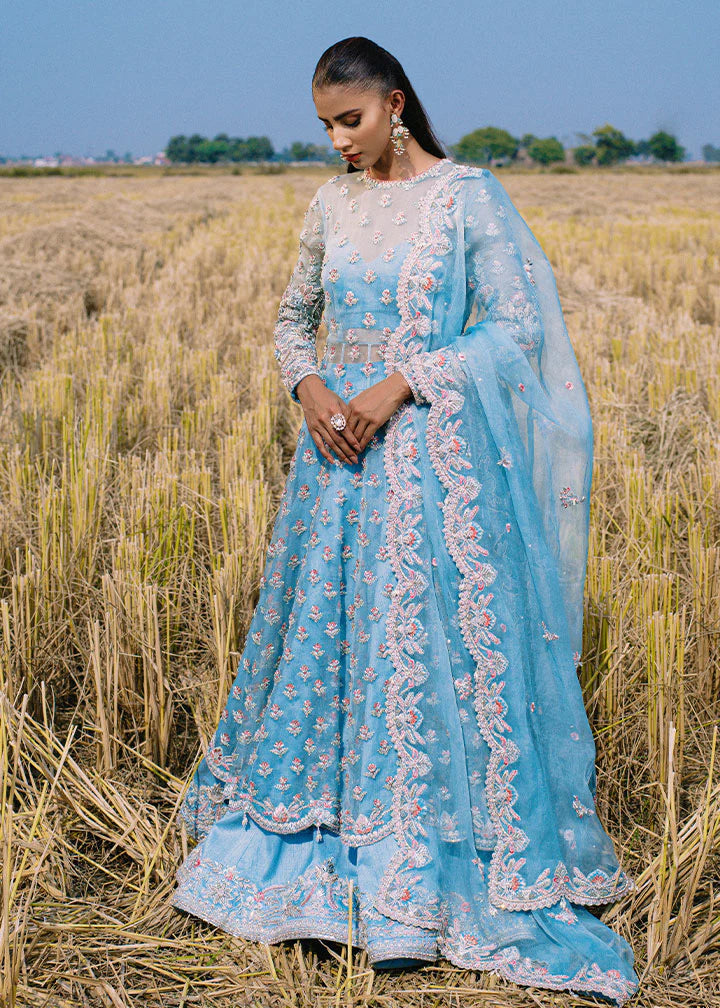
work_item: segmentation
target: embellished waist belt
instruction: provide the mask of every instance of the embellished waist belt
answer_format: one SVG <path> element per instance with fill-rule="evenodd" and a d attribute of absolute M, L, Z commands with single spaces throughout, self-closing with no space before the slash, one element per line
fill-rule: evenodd
<path fill-rule="evenodd" d="M 383 360 L 387 344 L 387 338 L 381 329 L 348 329 L 339 337 L 329 337 L 326 344 L 325 357 L 329 362 L 357 362 L 362 363 Z"/>

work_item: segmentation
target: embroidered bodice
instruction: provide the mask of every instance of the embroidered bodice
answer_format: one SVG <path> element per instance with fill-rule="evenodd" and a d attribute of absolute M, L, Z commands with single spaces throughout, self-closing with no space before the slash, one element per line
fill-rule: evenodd
<path fill-rule="evenodd" d="M 523 263 L 509 233 L 499 184 L 488 170 L 442 160 L 410 179 L 385 181 L 372 178 L 367 171 L 338 175 L 319 187 L 306 211 L 297 263 L 280 305 L 275 334 L 275 352 L 284 384 L 297 402 L 296 386 L 305 375 L 318 372 L 315 335 L 324 317 L 328 332 L 328 353 L 332 360 L 357 359 L 369 361 L 384 359 L 392 336 L 399 356 L 395 364 L 409 382 L 416 404 L 428 402 L 422 390 L 422 373 L 430 362 L 422 353 L 437 350 L 460 334 L 474 311 L 505 326 L 524 350 L 533 351 L 541 335 L 530 263 Z M 445 227 L 437 236 L 438 245 L 417 246 L 427 222 L 422 220 L 423 199 L 441 176 L 447 178 L 442 209 Z M 457 271 L 463 273 L 462 284 L 457 283 Z M 355 343 L 360 348 L 353 354 L 349 348 Z"/>

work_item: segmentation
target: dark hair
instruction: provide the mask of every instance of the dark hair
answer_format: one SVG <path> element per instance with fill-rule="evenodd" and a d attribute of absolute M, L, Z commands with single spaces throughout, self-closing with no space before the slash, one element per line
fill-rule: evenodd
<path fill-rule="evenodd" d="M 405 101 L 401 119 L 413 137 L 425 151 L 441 158 L 448 156 L 435 135 L 426 112 L 398 60 L 382 47 L 365 37 L 349 37 L 334 44 L 322 54 L 313 73 L 312 89 L 317 90 L 334 85 L 353 85 L 365 90 L 377 89 L 384 97 L 396 89 L 403 90 Z M 347 173 L 361 170 L 348 163 Z"/>

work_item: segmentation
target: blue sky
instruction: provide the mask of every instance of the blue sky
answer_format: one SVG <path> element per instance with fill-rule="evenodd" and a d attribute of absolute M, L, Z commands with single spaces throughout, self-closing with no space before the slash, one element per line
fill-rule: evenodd
<path fill-rule="evenodd" d="M 515 134 L 555 135 L 567 145 L 608 120 L 636 141 L 662 128 L 674 133 L 692 156 L 698 157 L 703 143 L 720 144 L 720 77 L 717 46 L 720 35 L 720 0 L 657 0 L 652 4 L 615 0 L 470 2 L 419 4 L 358 0 L 351 5 L 315 0 L 285 4 L 253 0 L 117 0 L 13 0 L 0 13 L 0 155 L 103 154 L 110 147 L 120 154 L 156 153 L 174 133 L 268 135 L 277 150 L 294 140 L 327 142 L 309 92 L 312 70 L 325 47 L 352 34 L 369 37 L 393 53 L 401 62 L 443 143 L 453 143 L 473 128 L 495 124 Z"/>

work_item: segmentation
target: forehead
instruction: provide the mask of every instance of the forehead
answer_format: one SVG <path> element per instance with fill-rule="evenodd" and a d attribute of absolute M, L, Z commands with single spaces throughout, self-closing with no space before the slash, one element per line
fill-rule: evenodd
<path fill-rule="evenodd" d="M 341 116 L 345 112 L 351 109 L 364 109 L 373 103 L 379 101 L 379 96 L 376 90 L 372 88 L 364 88 L 348 85 L 330 85 L 321 89 L 313 90 L 313 99 L 318 115 L 328 119 Z"/>

